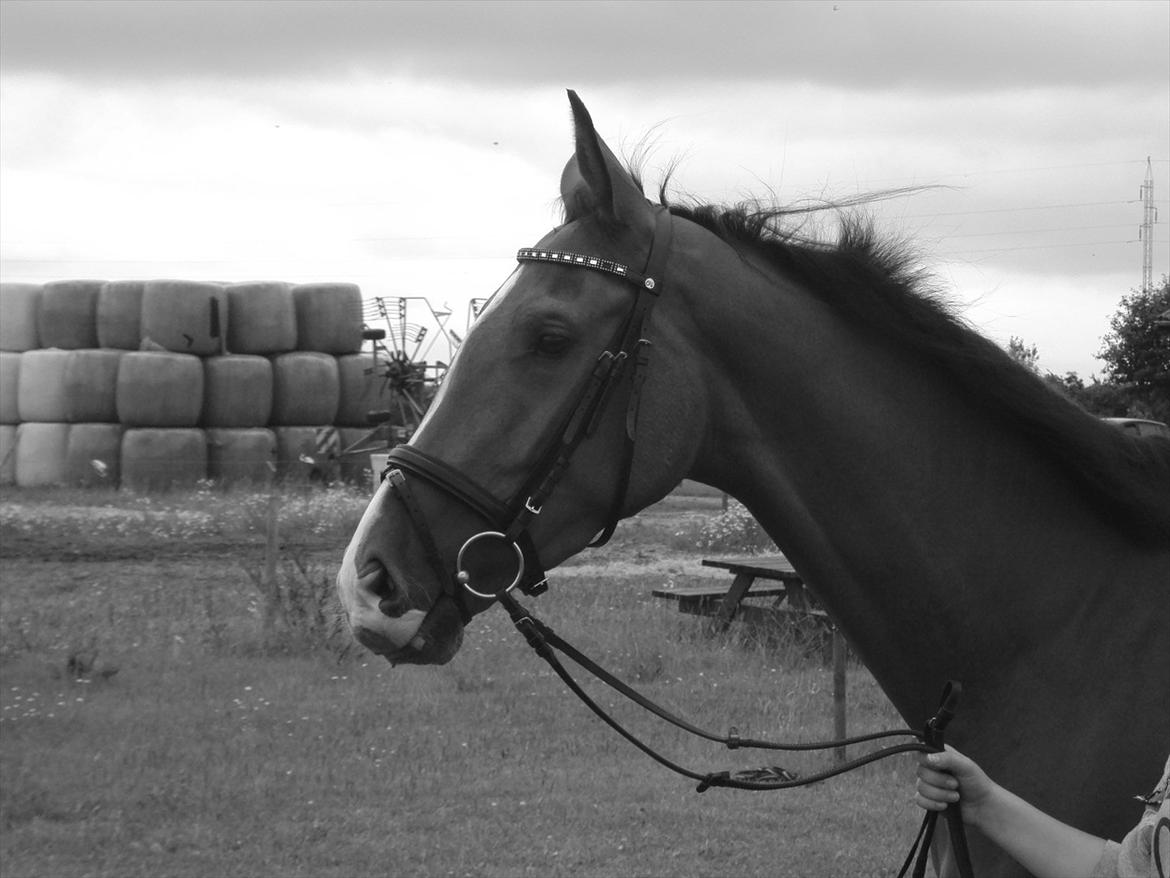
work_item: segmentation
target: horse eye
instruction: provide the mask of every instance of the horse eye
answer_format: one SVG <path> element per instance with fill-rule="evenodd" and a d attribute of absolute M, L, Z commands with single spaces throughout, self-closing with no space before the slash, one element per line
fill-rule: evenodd
<path fill-rule="evenodd" d="M 571 339 L 565 335 L 543 334 L 537 338 L 534 350 L 537 355 L 548 357 L 560 357 L 566 352 L 571 343 Z"/>

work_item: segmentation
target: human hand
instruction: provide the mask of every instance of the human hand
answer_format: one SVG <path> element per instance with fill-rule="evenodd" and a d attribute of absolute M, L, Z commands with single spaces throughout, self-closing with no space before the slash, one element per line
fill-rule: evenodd
<path fill-rule="evenodd" d="M 979 808 L 991 798 L 996 786 L 982 769 L 972 760 L 948 745 L 943 752 L 923 754 L 920 758 L 917 776 L 915 803 L 924 810 L 943 811 L 948 805 L 961 802 L 964 821 L 970 823 L 978 822 Z"/>
<path fill-rule="evenodd" d="M 1094 874 L 1095 865 L 1100 861 L 1106 843 L 1104 839 L 1072 827 L 1045 813 L 995 782 L 972 760 L 950 747 L 941 752 L 925 754 L 919 760 L 915 803 L 929 811 L 941 811 L 951 804 L 960 803 L 963 822 L 979 830 L 1038 878 L 1065 878 L 1069 876 Z"/>

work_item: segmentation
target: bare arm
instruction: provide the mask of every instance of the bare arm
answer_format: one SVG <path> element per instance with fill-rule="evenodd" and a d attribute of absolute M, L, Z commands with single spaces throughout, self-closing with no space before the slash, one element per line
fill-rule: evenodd
<path fill-rule="evenodd" d="M 1106 844 L 1105 840 L 1069 826 L 1046 814 L 993 781 L 971 760 L 947 746 L 946 752 L 924 755 L 919 762 L 916 803 L 926 810 L 943 810 L 949 803 L 960 802 L 964 822 L 978 829 L 1038 878 L 1069 878 L 1092 875 Z"/>

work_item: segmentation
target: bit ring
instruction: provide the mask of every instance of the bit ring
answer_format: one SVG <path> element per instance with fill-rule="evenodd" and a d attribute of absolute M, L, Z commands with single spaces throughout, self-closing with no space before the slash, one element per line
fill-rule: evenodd
<path fill-rule="evenodd" d="M 457 581 L 472 595 L 479 598 L 489 600 L 498 599 L 499 595 L 511 591 L 521 582 L 525 569 L 525 562 L 523 552 L 515 541 L 509 541 L 503 533 L 496 531 L 485 531 L 470 537 L 463 545 L 457 554 Z M 510 584 L 496 592 L 487 593 L 476 590 L 471 584 L 469 574 L 463 568 L 463 562 L 464 554 L 471 545 L 484 538 L 497 538 L 511 545 L 516 554 L 518 570 L 516 576 Z"/>

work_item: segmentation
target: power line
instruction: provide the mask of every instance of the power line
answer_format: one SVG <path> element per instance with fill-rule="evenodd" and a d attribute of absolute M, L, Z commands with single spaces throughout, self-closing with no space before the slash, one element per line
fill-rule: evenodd
<path fill-rule="evenodd" d="M 943 240 L 965 238 L 990 237 L 1009 237 L 1021 235 L 1061 233 L 1077 231 L 1129 228 L 1132 223 L 1114 223 L 1116 224 L 1074 227 L 1063 227 L 1016 230 L 1003 230 L 988 232 L 979 232 L 956 234 L 941 234 L 937 236 Z"/>
<path fill-rule="evenodd" d="M 1073 170 L 1085 168 L 1116 167 L 1144 164 L 1144 159 L 1115 161 L 1009 168 L 997 168 L 960 172 L 947 172 L 931 175 L 916 175 L 912 177 L 901 177 L 879 178 L 867 181 L 867 185 L 900 183 L 912 186 L 918 185 L 929 187 L 930 183 L 922 183 L 922 179 L 939 180 L 954 178 L 963 179 L 1001 174 L 1030 173 L 1060 170 Z M 1170 164 L 1170 159 L 1150 159 L 1154 164 Z"/>
<path fill-rule="evenodd" d="M 990 248 L 971 250 L 937 251 L 931 255 L 938 256 L 959 256 L 990 253 L 996 253 L 1033 250 L 1054 249 L 1076 247 L 1081 248 L 1088 247 L 1129 245 L 1139 243 L 1138 239 L 1130 239 L 1121 241 L 1071 242 L 1054 244 L 1030 245 L 996 248 Z"/>
<path fill-rule="evenodd" d="M 1088 202 L 1044 205 L 1031 205 L 961 211 L 929 213 L 925 214 L 909 214 L 902 217 L 908 219 L 917 219 L 1002 213 L 1013 213 L 1017 212 L 1105 206 L 1123 206 L 1137 204 L 1139 200 L 1118 200 L 1114 201 Z"/>

